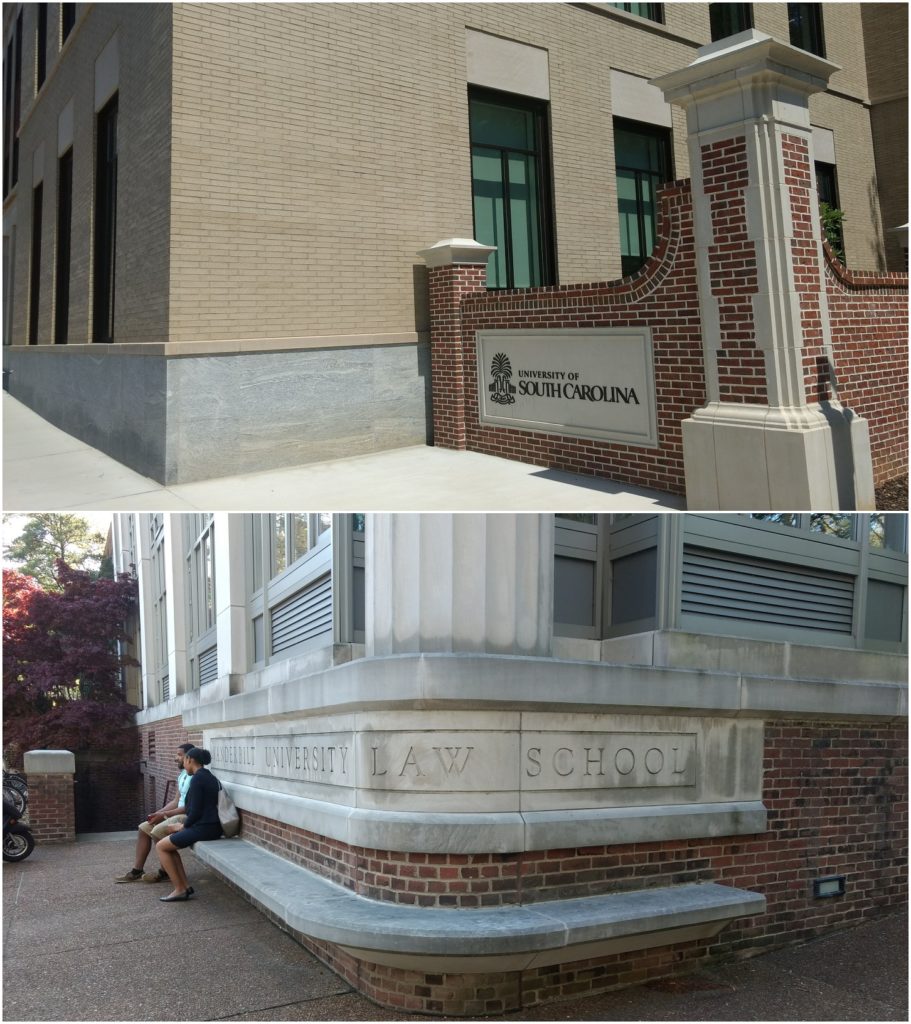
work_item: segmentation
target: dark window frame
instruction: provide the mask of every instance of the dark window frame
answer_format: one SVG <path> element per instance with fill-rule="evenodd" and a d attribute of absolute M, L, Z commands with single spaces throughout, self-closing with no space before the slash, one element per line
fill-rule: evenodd
<path fill-rule="evenodd" d="M 550 104 L 546 101 L 498 90 L 469 86 L 468 92 L 469 112 L 469 172 L 473 182 L 472 156 L 475 145 L 482 149 L 499 150 L 501 161 L 506 162 L 508 153 L 520 153 L 534 157 L 538 180 L 539 200 L 537 214 L 537 222 L 540 252 L 541 287 L 555 284 L 557 279 L 555 240 L 553 182 L 551 147 Z M 471 138 L 470 109 L 473 101 L 509 107 L 531 113 L 534 118 L 535 150 L 528 150 L 494 146 L 488 143 L 474 143 Z M 505 255 L 507 284 L 498 286 L 487 285 L 489 291 L 499 291 L 515 287 L 511 236 L 510 205 L 508 199 L 504 203 L 505 238 L 508 242 Z M 472 212 L 474 238 L 478 233 L 475 221 L 474 196 L 472 191 Z M 508 182 L 508 176 L 504 171 L 503 179 Z"/>
<path fill-rule="evenodd" d="M 615 117 L 613 123 L 615 142 L 614 148 L 615 160 L 615 177 L 621 169 L 634 174 L 636 179 L 637 205 L 637 222 L 641 257 L 625 256 L 621 253 L 622 276 L 628 276 L 638 271 L 650 259 L 651 251 L 646 252 L 645 225 L 640 176 L 645 173 L 639 168 L 624 166 L 617 161 L 616 144 L 617 129 L 629 132 L 652 137 L 663 143 L 665 164 L 664 173 L 655 176 L 664 179 L 657 183 L 655 190 L 670 181 L 674 180 L 674 159 L 672 130 L 666 127 L 623 118 Z M 657 204 L 656 206 L 656 227 L 657 225 Z"/>
<path fill-rule="evenodd" d="M 7 44 L 5 56 L 3 142 L 3 197 L 6 198 L 18 182 L 19 129 L 20 125 L 22 65 L 23 13 L 20 9 L 15 25 Z"/>
<path fill-rule="evenodd" d="M 717 41 L 750 29 L 755 26 L 752 3 L 711 3 L 709 7 L 711 32 L 711 41 Z M 739 27 L 734 25 L 735 19 L 739 22 Z"/>
<path fill-rule="evenodd" d="M 46 79 L 47 75 L 48 5 L 40 2 L 37 6 L 36 39 L 36 93 L 40 90 Z"/>
<path fill-rule="evenodd" d="M 58 160 L 57 215 L 57 236 L 55 282 L 55 344 L 66 344 L 68 340 L 71 259 L 72 195 L 73 177 L 73 150 L 70 146 Z"/>
<path fill-rule="evenodd" d="M 629 14 L 640 17 L 658 24 L 665 24 L 664 3 L 654 3 L 638 4 L 623 2 L 611 3 L 610 6 Z M 648 9 L 648 13 L 642 14 L 631 9 L 634 7 L 644 6 Z"/>
<path fill-rule="evenodd" d="M 43 202 L 43 181 L 33 187 L 32 196 L 31 239 L 31 260 L 29 284 L 29 324 L 28 345 L 37 345 L 40 308 L 41 265 Z"/>
<path fill-rule="evenodd" d="M 826 52 L 822 7 L 822 3 L 788 3 L 787 8 L 789 24 L 789 40 L 792 45 L 823 58 L 827 57 Z"/>
<path fill-rule="evenodd" d="M 76 3 L 60 3 L 61 33 L 61 47 L 67 39 L 75 25 L 76 19 Z"/>
<path fill-rule="evenodd" d="M 116 92 L 96 116 L 95 217 L 94 234 L 93 287 L 93 343 L 113 343 L 114 335 L 117 199 L 117 141 L 118 95 Z"/>

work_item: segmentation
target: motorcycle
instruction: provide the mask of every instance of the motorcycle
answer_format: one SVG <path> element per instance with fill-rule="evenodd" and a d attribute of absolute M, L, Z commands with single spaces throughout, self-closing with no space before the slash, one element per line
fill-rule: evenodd
<path fill-rule="evenodd" d="M 34 849 L 35 841 L 29 829 L 24 825 L 20 824 L 19 815 L 14 805 L 4 797 L 3 806 L 3 860 L 13 862 L 23 860 L 29 856 Z"/>
<path fill-rule="evenodd" d="M 3 791 L 4 799 L 12 803 L 20 818 L 24 815 L 28 802 L 28 788 L 26 780 L 17 772 L 11 771 L 3 768 Z"/>

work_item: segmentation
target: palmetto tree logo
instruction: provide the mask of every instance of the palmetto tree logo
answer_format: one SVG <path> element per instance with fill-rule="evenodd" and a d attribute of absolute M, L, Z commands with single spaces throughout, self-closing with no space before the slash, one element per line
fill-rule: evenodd
<path fill-rule="evenodd" d="M 498 353 L 492 358 L 491 371 L 492 382 L 489 387 L 491 401 L 501 405 L 514 404 L 515 400 L 516 387 L 511 384 L 512 370 L 509 358 L 503 353 Z"/>

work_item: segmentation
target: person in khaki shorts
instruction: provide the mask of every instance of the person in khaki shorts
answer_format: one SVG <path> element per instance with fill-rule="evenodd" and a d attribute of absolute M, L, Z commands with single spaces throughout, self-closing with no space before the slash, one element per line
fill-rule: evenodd
<path fill-rule="evenodd" d="M 182 825 L 185 819 L 185 800 L 192 776 L 184 769 L 184 760 L 186 752 L 193 748 L 193 744 L 186 743 L 179 746 L 176 753 L 176 762 L 180 770 L 177 782 L 177 796 L 162 808 L 149 815 L 146 820 L 139 824 L 134 867 L 124 875 L 114 879 L 118 883 L 126 883 L 140 880 L 153 883 L 167 880 L 167 873 L 160 868 L 156 871 L 143 873 L 144 864 L 150 852 L 153 843 L 171 834 L 173 826 Z"/>

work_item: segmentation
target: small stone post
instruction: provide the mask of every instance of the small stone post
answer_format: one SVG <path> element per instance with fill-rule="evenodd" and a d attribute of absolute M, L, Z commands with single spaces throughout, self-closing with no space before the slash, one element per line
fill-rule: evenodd
<path fill-rule="evenodd" d="M 75 842 L 75 812 L 74 789 L 75 758 L 73 753 L 65 750 L 35 750 L 24 753 L 24 770 L 29 787 L 28 824 L 38 844 Z"/>
<path fill-rule="evenodd" d="M 431 327 L 431 366 L 434 445 L 465 450 L 466 436 L 461 318 L 461 301 L 463 296 L 471 292 L 484 290 L 486 286 L 486 264 L 495 247 L 483 245 L 473 240 L 452 238 L 439 242 L 417 254 L 425 259 L 428 268 Z"/>
<path fill-rule="evenodd" d="M 687 111 L 700 303 L 705 353 L 708 404 L 682 423 L 688 507 L 692 509 L 866 509 L 874 507 L 872 463 L 867 422 L 839 404 L 831 344 L 808 103 L 810 95 L 824 90 L 837 65 L 752 29 L 701 48 L 691 66 L 654 80 L 667 99 Z"/>

